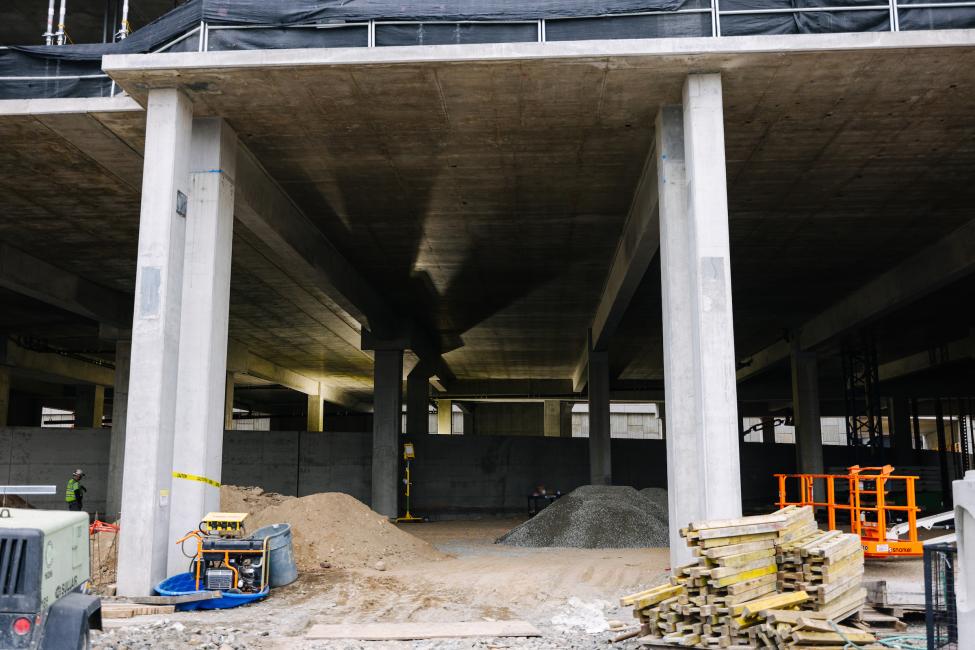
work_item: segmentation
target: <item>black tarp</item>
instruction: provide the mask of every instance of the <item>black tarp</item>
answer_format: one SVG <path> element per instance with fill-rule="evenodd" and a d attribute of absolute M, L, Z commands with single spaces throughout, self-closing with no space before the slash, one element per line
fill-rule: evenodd
<path fill-rule="evenodd" d="M 13 46 L 0 50 L 0 98 L 99 96 L 111 93 L 112 83 L 99 69 L 102 55 L 156 51 L 205 22 L 209 25 L 208 50 L 226 50 L 368 46 L 368 30 L 361 23 L 375 20 L 375 46 L 527 42 L 537 40 L 537 26 L 529 21 L 546 20 L 546 41 L 712 36 L 710 0 L 428 0 L 190 0 L 117 43 L 56 46 Z M 750 13 L 721 15 L 722 36 L 880 31 L 890 29 L 888 7 L 870 8 L 880 0 L 721 0 L 721 11 L 746 11 Z M 975 7 L 935 8 L 910 8 L 911 3 L 925 0 L 901 0 L 900 29 L 909 30 L 975 27 Z M 192 51 L 199 48 L 199 36 L 193 35 L 165 51 Z M 837 7 L 860 7 L 859 11 L 836 11 Z"/>

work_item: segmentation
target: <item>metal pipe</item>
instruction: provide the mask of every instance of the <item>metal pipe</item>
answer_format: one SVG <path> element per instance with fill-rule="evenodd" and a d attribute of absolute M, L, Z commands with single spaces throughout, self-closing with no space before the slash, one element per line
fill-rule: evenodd
<path fill-rule="evenodd" d="M 47 30 L 43 35 L 45 38 L 45 45 L 52 45 L 54 33 L 53 32 L 54 20 L 55 0 L 49 0 L 47 23 Z"/>
<path fill-rule="evenodd" d="M 57 45 L 64 45 L 66 38 L 65 26 L 66 6 L 67 0 L 60 0 L 58 27 L 58 31 L 56 33 L 57 40 L 56 41 Z"/>
<path fill-rule="evenodd" d="M 123 0 L 121 26 L 118 35 L 118 40 L 124 40 L 129 33 L 129 24 L 128 20 L 129 4 L 129 0 Z"/>

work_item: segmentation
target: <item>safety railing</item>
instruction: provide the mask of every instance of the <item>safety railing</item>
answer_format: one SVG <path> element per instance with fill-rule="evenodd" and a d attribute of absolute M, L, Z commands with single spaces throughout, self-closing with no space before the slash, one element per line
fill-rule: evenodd
<path fill-rule="evenodd" d="M 778 508 L 790 505 L 812 506 L 818 511 L 825 511 L 829 530 L 838 530 L 841 523 L 848 527 L 849 531 L 860 536 L 867 557 L 918 556 L 922 555 L 922 545 L 918 539 L 916 523 L 919 509 L 916 505 L 914 488 L 918 477 L 894 475 L 892 465 L 880 467 L 850 467 L 847 475 L 821 474 L 774 474 L 778 481 Z M 908 539 L 888 538 L 888 524 L 893 523 L 893 513 L 903 513 L 908 523 Z M 892 498 L 894 493 L 903 494 L 903 503 L 898 503 Z M 837 522 L 844 512 L 847 522 Z M 790 487 L 796 498 L 789 499 Z"/>
<path fill-rule="evenodd" d="M 627 29 L 619 23 L 617 36 L 604 29 L 593 29 L 592 39 L 760 35 L 772 32 L 770 26 L 775 19 L 790 18 L 795 22 L 797 33 L 825 33 L 871 31 L 927 30 L 953 27 L 938 17 L 940 12 L 971 9 L 973 16 L 966 18 L 967 23 L 975 25 L 975 0 L 935 2 L 895 0 L 857 4 L 850 0 L 834 6 L 776 7 L 741 6 L 734 0 L 711 0 L 698 7 L 691 6 L 671 11 L 650 11 L 586 17 L 504 21 L 393 21 L 373 20 L 357 22 L 320 23 L 285 26 L 259 25 L 213 25 L 203 22 L 196 28 L 154 51 L 183 51 L 178 45 L 188 39 L 194 40 L 198 50 L 230 49 L 223 40 L 211 46 L 210 33 L 222 30 L 335 30 L 349 34 L 355 32 L 355 37 L 339 39 L 335 47 L 380 47 L 392 45 L 440 44 L 466 42 L 460 35 L 465 30 L 482 30 L 482 34 L 472 37 L 471 43 L 589 40 L 578 35 L 586 29 L 572 31 L 565 26 L 586 21 L 624 21 L 628 19 L 670 20 L 700 16 L 702 20 L 664 29 Z M 420 35 L 413 43 L 408 37 L 383 39 L 384 30 L 398 30 L 402 32 L 412 28 Z M 451 28 L 459 35 L 453 39 L 445 35 Z M 508 28 L 508 35 L 499 34 L 503 28 Z M 926 12 L 924 20 L 916 17 L 922 12 Z M 497 39 L 487 33 L 493 29 Z M 768 19 L 763 27 L 761 18 Z"/>

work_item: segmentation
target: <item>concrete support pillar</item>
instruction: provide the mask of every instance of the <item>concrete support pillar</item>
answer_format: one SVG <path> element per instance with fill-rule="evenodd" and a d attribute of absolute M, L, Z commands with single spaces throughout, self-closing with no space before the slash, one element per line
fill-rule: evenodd
<path fill-rule="evenodd" d="M 452 435 L 452 400 L 441 399 L 437 401 L 437 433 L 440 435 Z"/>
<path fill-rule="evenodd" d="M 124 458 L 127 424 L 127 412 L 131 354 L 131 340 L 118 340 L 116 344 L 115 363 L 115 383 L 113 391 L 112 422 L 110 445 L 107 490 L 106 515 L 109 521 L 116 520 L 120 517 L 122 493 Z"/>
<path fill-rule="evenodd" d="M 957 575 L 955 587 L 958 648 L 975 648 L 975 470 L 967 470 L 963 479 L 954 481 L 952 486 L 957 540 Z"/>
<path fill-rule="evenodd" d="M 221 477 L 226 397 L 229 306 L 234 211 L 234 184 L 238 137 L 221 118 L 198 118 L 193 120 L 189 174 L 189 200 L 186 221 L 182 295 L 181 328 L 185 335 L 180 336 L 174 445 L 170 532 L 170 539 L 174 540 L 197 528 L 201 519 L 207 512 L 220 510 L 219 486 Z M 186 559 L 180 548 L 170 543 L 168 570 L 170 574 L 185 570 Z"/>
<path fill-rule="evenodd" d="M 796 444 L 797 472 L 819 474 L 824 473 L 824 465 L 819 396 L 818 363 L 815 353 L 800 350 L 798 346 L 798 336 L 795 335 L 791 358 L 793 410 L 796 432 L 795 436 Z M 825 485 L 817 483 L 814 496 L 818 500 L 825 500 Z"/>
<path fill-rule="evenodd" d="M 459 405 L 463 415 L 463 434 L 469 436 L 476 435 L 476 429 L 474 412 L 476 407 L 473 403 L 464 403 Z"/>
<path fill-rule="evenodd" d="M 153 586 L 166 576 L 167 554 L 174 541 L 169 534 L 170 500 L 179 344 L 186 202 L 189 194 L 188 171 L 192 116 L 192 102 L 178 89 L 158 89 L 149 92 L 134 311 L 129 402 L 138 406 L 128 414 L 122 499 L 123 522 L 119 543 L 117 593 L 123 596 L 150 596 Z"/>
<path fill-rule="evenodd" d="M 306 430 L 312 432 L 321 432 L 324 428 L 323 423 L 324 411 L 322 390 L 320 383 L 318 393 L 307 396 L 307 413 Z"/>
<path fill-rule="evenodd" d="M 739 429 L 736 387 L 721 82 L 719 74 L 689 75 L 683 90 L 683 107 L 664 107 L 657 116 L 657 160 L 663 303 L 665 388 L 667 400 L 667 444 L 672 566 L 688 563 L 691 555 L 678 536 L 679 528 L 696 519 L 733 518 L 741 516 Z"/>
<path fill-rule="evenodd" d="M 562 404 L 560 400 L 544 400 L 543 409 L 544 409 L 543 422 L 543 434 L 547 437 L 560 437 L 562 428 Z"/>
<path fill-rule="evenodd" d="M 893 397 L 890 403 L 891 410 L 889 420 L 892 431 L 892 440 L 894 448 L 894 455 L 895 463 L 902 465 L 910 464 L 914 461 L 913 438 L 911 410 L 908 398 L 903 396 Z"/>
<path fill-rule="evenodd" d="M 608 352 L 604 351 L 595 351 L 590 349 L 588 370 L 589 426 L 590 485 L 612 485 L 612 480 L 609 378 Z"/>
<path fill-rule="evenodd" d="M 372 492 L 372 509 L 384 516 L 395 517 L 397 508 L 398 464 L 402 409 L 402 384 L 403 350 L 377 350 L 374 354 L 374 404 L 373 427 Z"/>
<path fill-rule="evenodd" d="M 7 368 L 0 366 L 0 427 L 4 427 L 8 425 L 10 398 L 10 374 Z"/>
<path fill-rule="evenodd" d="M 76 392 L 77 396 L 75 408 L 74 428 L 101 428 L 103 419 L 105 391 L 103 386 L 93 385 L 78 386 Z"/>
<path fill-rule="evenodd" d="M 422 362 L 414 367 L 407 377 L 406 395 L 407 403 L 406 433 L 410 435 L 430 434 L 429 415 L 430 386 L 429 382 L 431 373 Z"/>
<path fill-rule="evenodd" d="M 234 414 L 235 380 L 235 372 L 228 371 L 226 374 L 224 398 L 224 430 L 233 430 Z"/>
<path fill-rule="evenodd" d="M 573 410 L 573 402 L 560 402 L 560 414 L 559 433 L 560 437 L 566 437 L 571 438 L 573 434 L 572 420 Z"/>
<path fill-rule="evenodd" d="M 762 443 L 770 445 L 775 444 L 775 420 L 773 416 L 766 416 L 762 418 Z"/>

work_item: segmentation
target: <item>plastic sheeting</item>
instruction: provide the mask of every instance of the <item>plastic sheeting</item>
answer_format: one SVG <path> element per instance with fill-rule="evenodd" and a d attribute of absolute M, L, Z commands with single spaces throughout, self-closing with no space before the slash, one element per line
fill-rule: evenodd
<path fill-rule="evenodd" d="M 58 46 L 20 46 L 0 50 L 0 98 L 104 96 L 112 92 L 112 83 L 99 69 L 103 54 L 151 52 L 168 45 L 166 52 L 195 51 L 200 47 L 198 33 L 171 44 L 206 21 L 209 50 L 353 47 L 368 47 L 369 34 L 364 22 L 375 21 L 375 46 L 396 46 L 520 42 L 532 42 L 538 39 L 536 20 L 545 19 L 546 41 L 712 36 L 711 0 L 534 0 L 517 3 L 507 0 L 262 0 L 190 0 L 117 43 Z M 889 9 L 875 0 L 721 0 L 721 36 L 882 31 L 891 29 Z M 975 7 L 911 8 L 911 4 L 926 0 L 900 0 L 899 25 L 901 30 L 975 28 Z M 838 11 L 837 7 L 858 7 L 857 11 Z"/>

